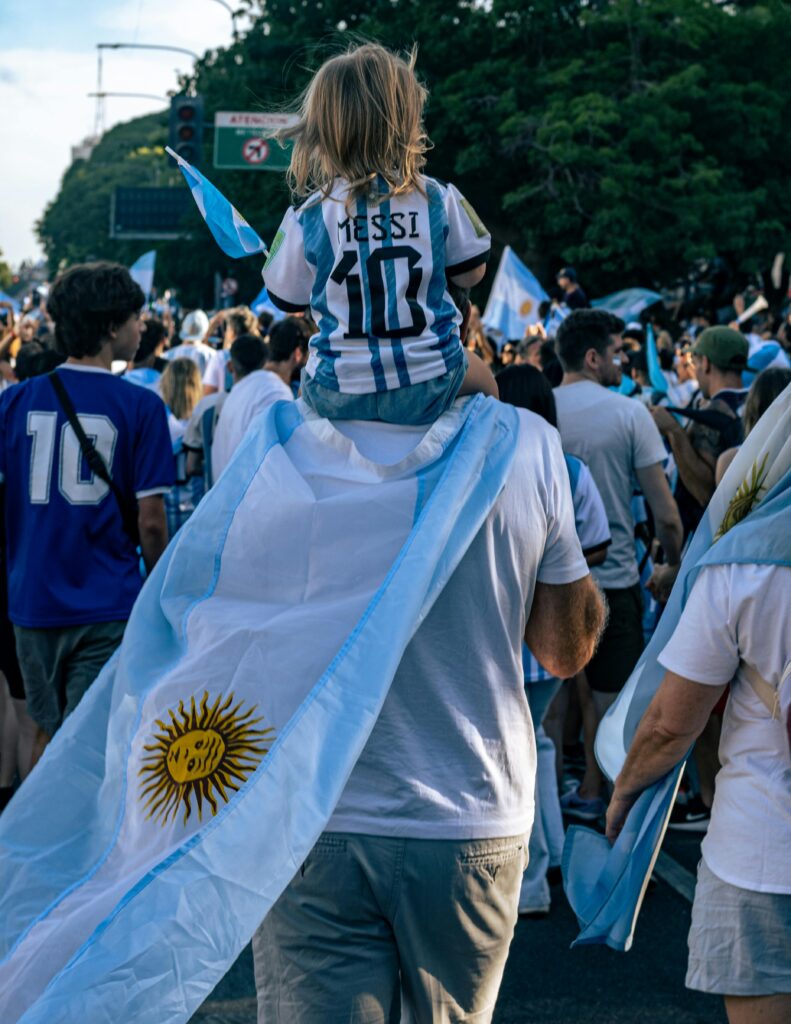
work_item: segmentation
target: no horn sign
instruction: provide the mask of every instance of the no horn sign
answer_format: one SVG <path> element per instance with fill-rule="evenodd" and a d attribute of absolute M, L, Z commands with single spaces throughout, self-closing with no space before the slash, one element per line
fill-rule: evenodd
<path fill-rule="evenodd" d="M 284 171 L 289 165 L 291 149 L 290 142 L 284 146 L 273 137 L 278 131 L 295 123 L 297 119 L 295 115 L 272 113 L 246 112 L 216 112 L 214 122 L 214 167 L 223 169 Z"/>

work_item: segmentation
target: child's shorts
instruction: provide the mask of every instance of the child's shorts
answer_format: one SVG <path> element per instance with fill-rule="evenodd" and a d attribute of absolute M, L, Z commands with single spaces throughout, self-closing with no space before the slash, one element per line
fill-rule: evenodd
<path fill-rule="evenodd" d="M 454 370 L 434 379 L 417 384 L 369 394 L 346 394 L 324 387 L 303 371 L 301 383 L 301 396 L 319 416 L 332 420 L 373 420 L 404 425 L 428 425 L 436 421 L 451 405 L 458 395 L 467 369 L 468 364 L 466 354 L 461 364 Z"/>

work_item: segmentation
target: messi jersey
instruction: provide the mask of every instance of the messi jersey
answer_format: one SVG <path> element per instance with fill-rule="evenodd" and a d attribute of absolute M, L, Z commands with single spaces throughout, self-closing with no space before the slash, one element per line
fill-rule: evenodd
<path fill-rule="evenodd" d="M 4 484 L 8 574 L 9 618 L 18 625 L 37 629 L 127 619 L 140 588 L 139 560 L 132 540 L 125 529 L 118 501 L 106 483 L 92 474 L 47 376 L 32 378 L 0 395 L 0 479 Z M 81 425 L 103 459 L 129 507 L 133 508 L 137 498 L 167 492 L 174 481 L 174 463 L 164 404 L 157 395 L 98 368 L 63 364 L 57 371 L 77 411 Z"/>
<path fill-rule="evenodd" d="M 375 204 L 362 198 L 346 206 L 347 185 L 339 178 L 329 198 L 314 195 L 296 210 L 288 211 L 275 237 L 263 272 L 266 289 L 273 303 L 288 313 L 310 308 L 320 331 L 311 338 L 306 372 L 322 386 L 347 394 L 370 394 L 421 383 L 454 371 L 464 360 L 459 331 L 461 316 L 448 293 L 446 277 L 465 273 L 488 261 L 491 237 L 472 208 L 454 186 L 423 178 L 426 196 L 416 190 Z"/>

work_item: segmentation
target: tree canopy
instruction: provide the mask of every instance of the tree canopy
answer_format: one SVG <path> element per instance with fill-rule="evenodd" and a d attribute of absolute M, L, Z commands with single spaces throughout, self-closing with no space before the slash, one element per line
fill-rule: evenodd
<path fill-rule="evenodd" d="M 433 145 L 427 173 L 458 184 L 492 231 L 496 251 L 510 243 L 546 283 L 561 264 L 572 263 L 594 294 L 632 285 L 658 285 L 680 276 L 694 259 L 721 256 L 741 275 L 768 265 L 776 251 L 788 247 L 791 204 L 784 173 L 791 164 L 791 71 L 784 42 L 791 37 L 791 5 L 775 0 L 756 3 L 721 3 L 709 0 L 490 0 L 243 0 L 251 26 L 234 45 L 207 52 L 180 86 L 201 93 L 209 119 L 218 110 L 273 110 L 292 104 L 322 60 L 353 43 L 373 39 L 399 51 L 418 44 L 418 73 L 431 92 L 425 119 Z M 59 194 L 44 213 L 38 229 L 52 269 L 91 255 L 130 262 L 150 245 L 108 239 L 109 196 L 116 184 L 179 184 L 181 180 L 164 160 L 165 113 L 131 121 L 108 132 L 88 161 L 77 161 L 66 172 Z M 272 238 L 289 199 L 283 176 L 272 172 L 218 171 L 211 168 L 211 131 L 207 131 L 203 169 L 266 240 Z M 210 302 L 212 275 L 232 268 L 196 216 L 191 240 L 155 244 L 159 254 L 157 278 L 180 286 L 186 302 Z M 247 298 L 259 287 L 260 260 L 250 259 L 232 266 Z"/>

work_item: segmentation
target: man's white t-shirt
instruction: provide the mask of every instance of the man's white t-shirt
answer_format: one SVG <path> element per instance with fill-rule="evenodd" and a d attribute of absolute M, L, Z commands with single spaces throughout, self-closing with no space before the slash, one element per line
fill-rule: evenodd
<path fill-rule="evenodd" d="M 611 535 L 605 507 L 595 482 L 587 466 L 575 456 L 566 455 L 567 466 L 571 460 L 570 472 L 575 522 L 575 526 L 584 555 L 589 555 L 607 548 L 611 543 Z"/>
<path fill-rule="evenodd" d="M 263 369 L 254 371 L 237 381 L 224 403 L 215 430 L 211 452 L 213 477 L 216 481 L 229 462 L 242 440 L 253 418 L 274 403 L 282 400 L 293 401 L 294 396 L 291 390 L 278 375 Z"/>
<path fill-rule="evenodd" d="M 575 530 L 569 482 L 557 432 L 537 415 L 519 409 L 520 433 L 514 463 L 505 486 L 483 526 L 405 652 L 380 715 L 330 821 L 327 829 L 375 835 L 436 839 L 462 839 L 502 837 L 527 833 L 532 825 L 536 760 L 533 728 L 523 682 L 521 643 L 536 581 L 564 585 L 586 576 L 588 571 Z M 427 428 L 338 421 L 333 425 L 351 439 L 366 458 L 392 465 L 404 457 L 422 438 Z"/>
<path fill-rule="evenodd" d="M 740 660 L 754 667 L 768 684 L 776 688 L 791 657 L 791 566 L 733 564 L 702 569 L 672 637 L 658 658 L 665 668 L 697 683 L 716 686 L 732 681 L 724 715 L 719 752 L 722 767 L 717 777 L 710 825 L 702 846 L 702 855 L 712 873 L 729 884 L 753 891 L 791 894 L 791 762 L 788 758 L 782 719 L 773 719 L 740 668 Z"/>
<path fill-rule="evenodd" d="M 230 351 L 227 349 L 222 349 L 211 352 L 213 353 L 205 368 L 203 375 L 203 384 L 211 387 L 220 392 L 226 391 L 227 373 L 230 356 Z"/>
<path fill-rule="evenodd" d="M 616 393 L 592 381 L 583 381 L 554 388 L 558 423 L 564 450 L 586 462 L 600 493 L 607 513 L 612 539 L 605 562 L 591 570 L 601 587 L 616 589 L 629 588 L 640 581 L 634 546 L 634 522 L 631 509 L 632 496 L 636 485 L 635 471 L 665 461 L 666 453 L 660 434 L 649 412 L 641 403 Z"/>
<path fill-rule="evenodd" d="M 202 376 L 207 367 L 215 355 L 215 350 L 209 346 L 201 342 L 195 342 L 193 343 L 182 343 L 177 346 L 166 351 L 163 356 L 166 360 L 171 361 L 181 358 L 187 358 L 196 363 Z"/>
<path fill-rule="evenodd" d="M 452 372 L 462 365 L 463 353 L 459 332 L 461 317 L 447 290 L 447 276 L 460 275 L 487 262 L 492 240 L 471 206 L 455 187 L 426 177 L 422 179 L 425 195 L 416 190 L 371 204 L 364 197 L 347 204 L 348 184 L 338 177 L 328 198 L 312 195 L 301 207 L 287 212 L 274 239 L 262 274 L 270 300 L 286 312 L 302 311 L 309 305 L 319 330 L 310 340 L 306 373 L 323 387 L 347 394 L 370 394 L 421 383 Z"/>

